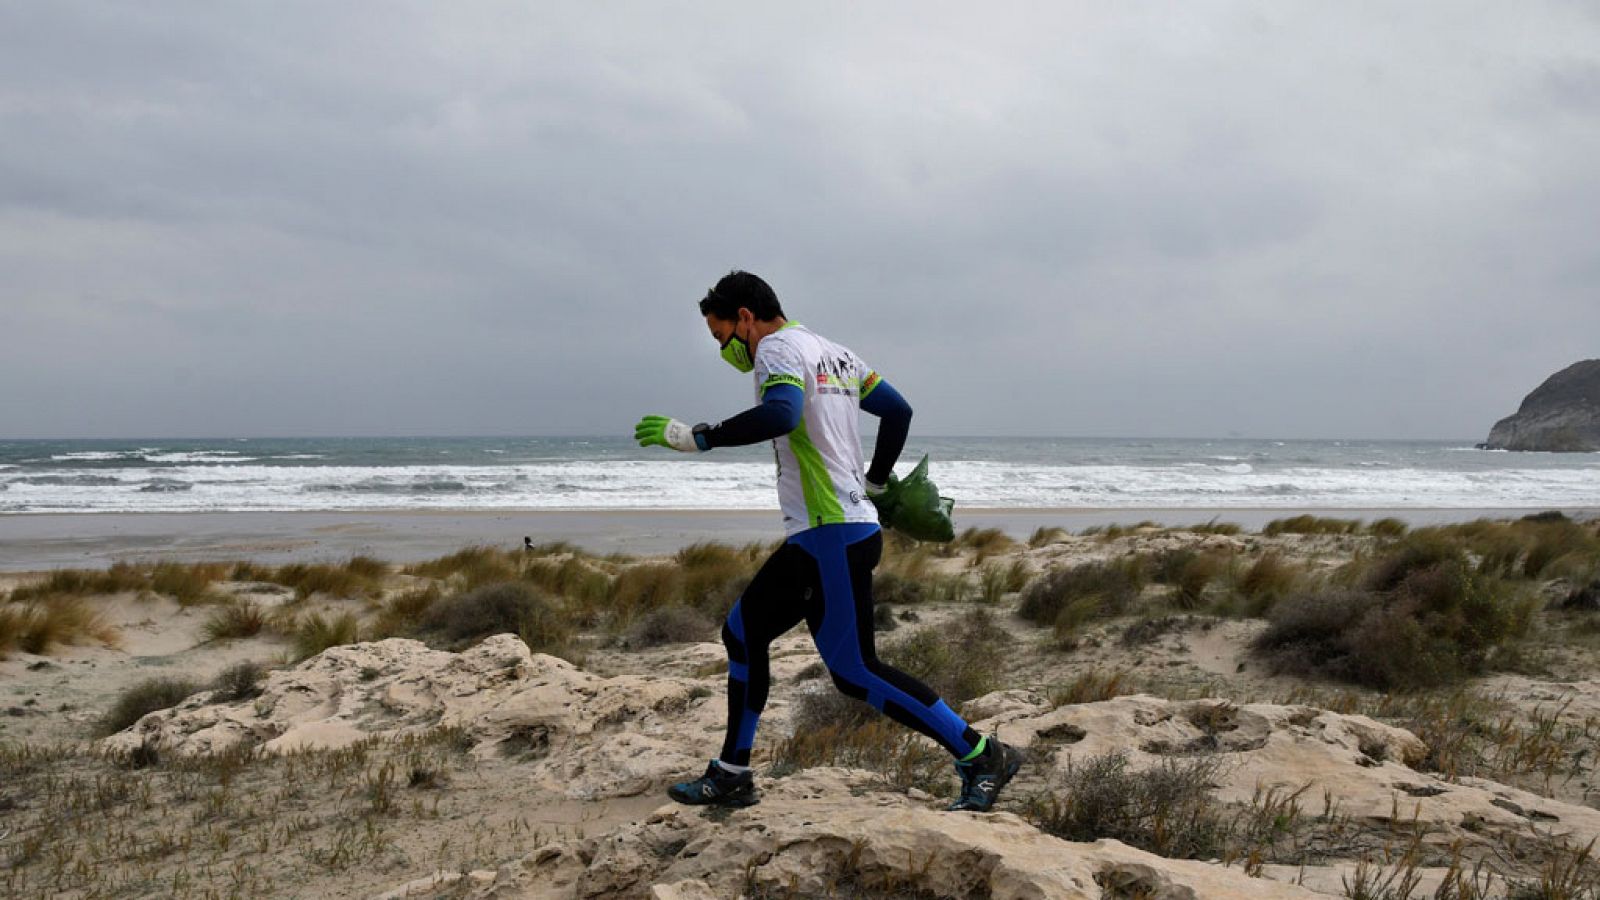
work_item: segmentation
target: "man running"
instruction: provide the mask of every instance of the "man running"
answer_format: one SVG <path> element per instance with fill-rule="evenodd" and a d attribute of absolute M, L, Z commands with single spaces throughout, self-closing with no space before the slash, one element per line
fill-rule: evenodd
<path fill-rule="evenodd" d="M 922 682 L 881 662 L 875 654 L 871 578 L 882 552 L 882 536 L 871 498 L 885 490 L 908 433 L 912 410 L 899 393 L 848 349 L 786 319 L 772 287 L 753 274 L 736 270 L 720 280 L 699 305 L 724 360 L 743 373 L 754 372 L 757 405 L 717 424 L 691 426 L 666 416 L 645 416 L 634 434 L 641 446 L 658 445 L 689 453 L 772 440 L 777 460 L 779 497 L 787 534 L 786 542 L 765 562 L 729 613 L 721 634 L 729 657 L 727 732 L 721 751 L 700 779 L 672 785 L 668 795 L 682 804 L 746 806 L 759 802 L 750 767 L 751 748 L 770 684 L 768 649 L 771 642 L 804 619 L 838 689 L 941 744 L 955 760 L 963 791 L 949 809 L 988 811 L 1022 762 L 1022 753 L 992 737 L 981 736 Z M 870 469 L 863 466 L 857 408 L 882 419 Z"/>

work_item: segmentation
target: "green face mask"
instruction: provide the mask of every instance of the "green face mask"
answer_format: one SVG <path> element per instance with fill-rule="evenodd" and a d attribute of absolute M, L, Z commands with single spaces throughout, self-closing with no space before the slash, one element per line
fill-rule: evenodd
<path fill-rule="evenodd" d="M 754 370 L 754 365 L 747 342 L 734 331 L 730 335 L 728 341 L 722 344 L 720 354 L 723 359 L 741 373 L 748 373 Z"/>

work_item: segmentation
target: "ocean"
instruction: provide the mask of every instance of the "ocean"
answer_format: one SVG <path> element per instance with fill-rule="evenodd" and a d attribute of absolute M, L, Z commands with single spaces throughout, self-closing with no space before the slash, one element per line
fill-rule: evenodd
<path fill-rule="evenodd" d="M 0 513 L 542 509 L 775 509 L 771 447 L 722 450 L 691 458 L 660 448 L 641 449 L 625 438 L 354 438 L 0 441 Z M 1540 454 L 1477 450 L 1468 442 L 1011 438 L 913 438 L 898 468 L 903 475 L 923 452 L 930 454 L 933 478 L 964 508 L 1217 508 L 1371 509 L 1600 507 L 1600 454 Z"/>

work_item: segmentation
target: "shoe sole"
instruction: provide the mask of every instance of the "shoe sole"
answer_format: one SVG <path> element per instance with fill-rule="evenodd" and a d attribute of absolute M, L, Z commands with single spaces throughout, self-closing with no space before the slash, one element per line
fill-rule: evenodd
<path fill-rule="evenodd" d="M 717 806 L 733 808 L 743 808 L 755 805 L 760 802 L 759 795 L 736 795 L 710 800 L 692 796 L 681 796 L 669 789 L 668 794 L 670 799 L 683 805 L 696 806 Z"/>

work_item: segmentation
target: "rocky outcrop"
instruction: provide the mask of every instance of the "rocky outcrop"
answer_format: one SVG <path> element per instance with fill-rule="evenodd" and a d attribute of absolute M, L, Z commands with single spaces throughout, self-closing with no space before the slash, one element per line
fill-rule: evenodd
<path fill-rule="evenodd" d="M 930 809 L 910 797 L 873 791 L 877 779 L 853 769 L 812 769 L 774 782 L 759 806 L 734 812 L 664 805 L 645 821 L 596 838 L 556 842 L 497 872 L 496 880 L 467 895 L 548 900 L 571 898 L 891 897 L 990 898 L 1001 900 L 1033 900 L 1140 896 L 1190 900 L 1309 900 L 1320 895 L 1294 885 L 1249 877 L 1242 868 L 1162 858 L 1111 840 L 1076 844 L 1047 835 L 1013 814 L 951 814 Z M 385 897 L 431 896 L 446 883 L 461 883 L 457 875 L 404 886 Z"/>
<path fill-rule="evenodd" d="M 1161 858 L 1110 840 L 1076 844 L 1047 834 L 1016 814 L 945 813 L 939 798 L 890 790 L 881 773 L 827 767 L 771 778 L 757 759 L 763 802 L 742 811 L 692 809 L 665 804 L 641 822 L 550 843 L 495 870 L 444 872 L 397 887 L 390 896 L 465 896 L 534 898 L 800 896 L 1294 898 L 1341 893 L 1351 856 L 1331 855 L 1326 865 L 1264 867 L 1251 879 L 1238 865 Z M 203 692 L 102 742 L 112 752 L 152 746 L 163 754 L 194 755 L 247 746 L 269 753 L 456 728 L 472 754 L 512 761 L 518 791 L 582 801 L 655 794 L 671 781 L 698 771 L 723 728 L 722 675 L 678 676 L 658 673 L 602 677 L 529 649 L 513 635 L 500 635 L 457 654 L 400 639 L 333 648 L 292 668 L 271 673 L 260 697 L 232 703 Z M 1479 779 L 1449 779 L 1421 770 L 1430 749 L 1412 733 L 1368 718 L 1303 706 L 1130 696 L 1058 707 L 1033 690 L 992 692 L 965 705 L 974 726 L 1027 749 L 1030 759 L 1012 791 L 1014 799 L 1060 791 L 1076 765 L 1107 753 L 1120 753 L 1140 772 L 1201 755 L 1220 761 L 1211 784 L 1217 801 L 1236 811 L 1257 808 L 1263 796 L 1299 797 L 1311 827 L 1337 827 L 1340 846 L 1379 853 L 1401 832 L 1419 834 L 1436 858 L 1459 852 L 1482 859 L 1504 844 L 1583 846 L 1600 836 L 1600 811 Z M 1553 685 L 1518 678 L 1499 685 L 1506 694 L 1553 705 L 1577 724 L 1600 706 L 1600 685 Z M 787 703 L 776 696 L 763 721 L 770 739 L 789 729 Z M 788 684 L 811 657 L 799 655 L 773 660 L 780 680 Z M 716 658 L 721 647 L 709 644 L 675 649 L 684 659 Z M 785 694 L 827 687 L 821 680 Z"/>
<path fill-rule="evenodd" d="M 1567 452 L 1600 451 L 1600 359 L 1578 362 L 1551 376 L 1524 399 L 1517 413 L 1501 420 L 1494 425 L 1484 446 L 1490 449 Z"/>

